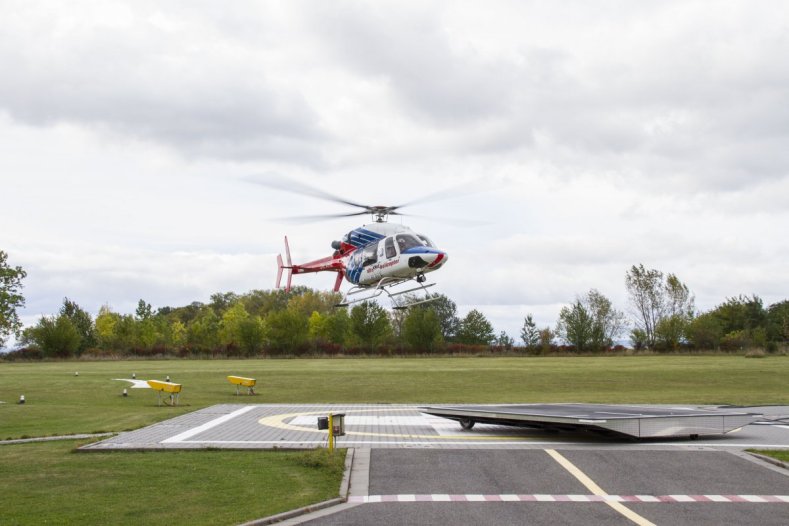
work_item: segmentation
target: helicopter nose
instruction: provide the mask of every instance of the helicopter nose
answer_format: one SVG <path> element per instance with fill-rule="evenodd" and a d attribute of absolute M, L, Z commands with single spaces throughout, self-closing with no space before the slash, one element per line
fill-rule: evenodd
<path fill-rule="evenodd" d="M 407 251 L 406 254 L 414 254 L 409 257 L 408 262 L 409 267 L 419 269 L 425 269 L 434 270 L 441 267 L 446 261 L 448 257 L 446 253 L 440 250 L 432 248 L 423 248 L 415 252 Z"/>
<path fill-rule="evenodd" d="M 431 254 L 433 260 L 428 264 L 428 268 L 432 269 L 436 269 L 442 266 L 448 260 L 448 256 L 446 252 L 440 251 L 435 251 L 437 253 Z"/>

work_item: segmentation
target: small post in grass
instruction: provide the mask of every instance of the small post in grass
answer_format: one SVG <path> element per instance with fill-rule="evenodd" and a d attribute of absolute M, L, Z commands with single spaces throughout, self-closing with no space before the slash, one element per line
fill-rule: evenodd
<path fill-rule="evenodd" d="M 328 428 L 329 426 L 328 433 L 328 448 L 329 452 L 333 454 L 334 446 L 333 422 L 333 414 L 329 412 L 328 417 Z"/>

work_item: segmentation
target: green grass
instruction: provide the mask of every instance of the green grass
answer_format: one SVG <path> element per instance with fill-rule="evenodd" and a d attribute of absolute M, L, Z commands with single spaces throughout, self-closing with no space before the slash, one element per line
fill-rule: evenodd
<path fill-rule="evenodd" d="M 751 361 L 739 356 L 622 356 L 618 357 L 535 358 L 497 358 L 253 360 L 180 360 L 26 363 L 0 363 L 0 401 L 8 402 L 0 405 L 0 439 L 59 434 L 130 430 L 217 403 L 316 403 L 325 402 L 424 403 L 568 402 L 738 404 L 789 404 L 786 380 L 789 375 L 789 357 L 778 356 Z M 121 390 L 129 385 L 111 379 L 131 377 L 133 371 L 141 379 L 164 379 L 166 375 L 184 386 L 179 407 L 157 407 L 154 391 L 128 388 L 129 398 L 121 397 Z M 225 377 L 230 374 L 257 377 L 259 396 L 237 396 Z M 21 405 L 15 403 L 23 393 L 28 403 Z"/>
<path fill-rule="evenodd" d="M 344 455 L 340 453 L 329 457 L 326 451 L 298 452 L 268 451 L 172 451 L 73 453 L 72 449 L 81 443 L 73 441 L 50 442 L 0 446 L 0 523 L 11 525 L 42 524 L 118 525 L 131 524 L 185 524 L 194 525 L 237 524 L 336 497 L 343 468 Z"/>
<path fill-rule="evenodd" d="M 721 404 L 789 404 L 786 380 L 789 375 L 789 358 L 775 356 L 749 361 L 740 356 L 622 356 L 618 357 L 540 358 L 450 358 L 267 360 L 178 360 L 26 363 L 0 363 L 0 413 L 0 439 L 133 429 L 217 403 L 435 403 L 562 402 Z M 137 524 L 150 521 L 192 524 L 231 524 L 245 521 L 337 496 L 342 469 L 302 453 L 213 451 L 72 454 L 73 442 L 0 445 L 0 507 L 3 524 Z M 184 386 L 179 407 L 157 406 L 156 395 L 152 390 L 128 389 L 128 384 L 111 379 L 131 377 L 133 371 L 139 379 L 164 379 L 166 375 Z M 258 381 L 258 397 L 237 396 L 226 375 L 254 376 Z M 23 393 L 28 403 L 15 403 Z M 125 386 L 131 396 L 120 396 Z"/>
<path fill-rule="evenodd" d="M 789 450 L 767 450 L 749 449 L 748 451 L 771 457 L 781 461 L 789 463 Z"/>

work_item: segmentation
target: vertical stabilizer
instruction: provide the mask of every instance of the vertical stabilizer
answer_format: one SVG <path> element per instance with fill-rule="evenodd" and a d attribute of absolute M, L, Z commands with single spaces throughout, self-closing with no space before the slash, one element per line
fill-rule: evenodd
<path fill-rule="evenodd" d="M 287 265 L 283 264 L 282 254 L 277 256 L 277 261 L 278 269 L 276 285 L 277 289 L 281 288 L 281 281 L 284 268 L 287 272 L 286 292 L 291 291 L 292 272 L 292 264 L 287 235 L 284 239 L 285 245 L 286 261 Z"/>

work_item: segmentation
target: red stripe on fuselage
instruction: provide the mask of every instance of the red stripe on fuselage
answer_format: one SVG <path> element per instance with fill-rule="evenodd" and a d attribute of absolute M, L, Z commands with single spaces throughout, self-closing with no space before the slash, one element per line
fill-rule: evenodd
<path fill-rule="evenodd" d="M 428 265 L 428 268 L 432 268 L 439 264 L 444 258 L 444 254 L 443 253 L 439 253 L 436 258 L 432 263 Z"/>

